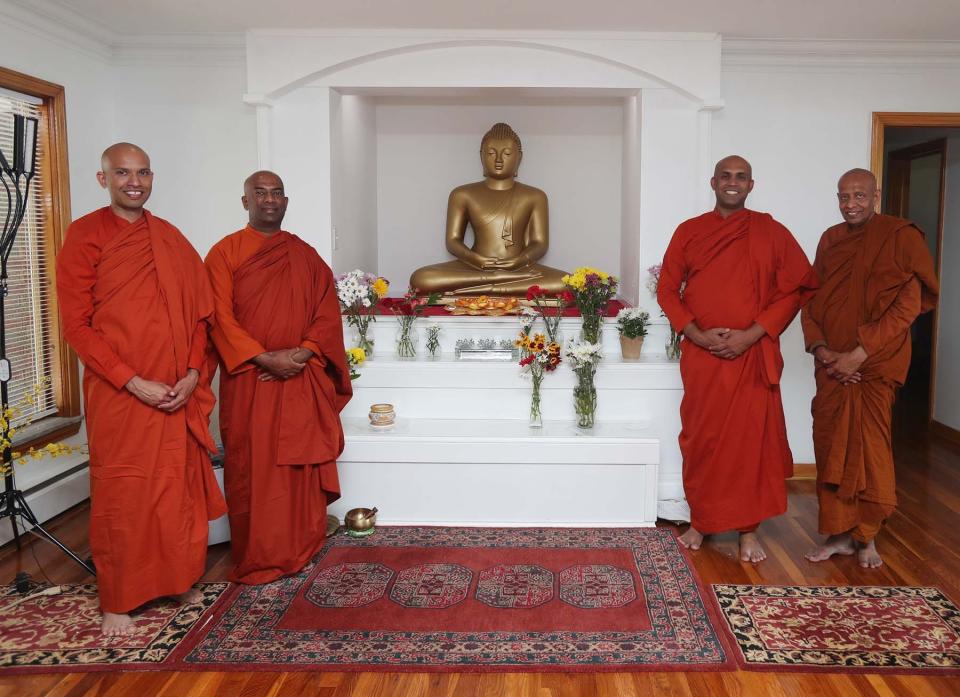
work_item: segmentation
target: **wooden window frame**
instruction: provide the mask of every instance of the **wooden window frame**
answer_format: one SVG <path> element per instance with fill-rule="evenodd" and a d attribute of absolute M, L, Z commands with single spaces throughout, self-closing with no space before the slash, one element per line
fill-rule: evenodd
<path fill-rule="evenodd" d="M 46 223 L 45 249 L 46 279 L 55 286 L 55 260 L 61 249 L 67 228 L 71 220 L 65 91 L 62 86 L 5 68 L 0 67 L 0 87 L 41 99 L 44 115 L 37 137 L 44 142 L 42 165 L 46 174 L 47 190 L 35 193 L 42 195 Z M 52 385 L 58 413 L 39 420 L 29 430 L 40 427 L 41 435 L 15 444 L 17 450 L 40 446 L 76 434 L 80 429 L 81 397 L 79 378 L 79 363 L 75 353 L 66 342 L 60 320 L 55 288 L 51 288 L 47 324 L 53 349 Z M 42 423 L 56 418 L 57 427 L 42 429 Z"/>

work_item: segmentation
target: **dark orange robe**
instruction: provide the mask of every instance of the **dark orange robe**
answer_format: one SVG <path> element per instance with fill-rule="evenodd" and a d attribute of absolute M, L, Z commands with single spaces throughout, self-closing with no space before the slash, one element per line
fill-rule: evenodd
<path fill-rule="evenodd" d="M 778 338 L 793 319 L 815 283 L 808 260 L 788 230 L 769 215 L 744 209 L 724 218 L 712 211 L 679 225 L 665 253 L 658 288 L 658 301 L 675 330 L 680 333 L 692 320 L 703 330 L 720 327 L 745 330 L 758 322 L 767 334 L 735 360 L 720 359 L 687 339 L 682 341 L 680 368 L 684 387 L 681 414 L 680 448 L 683 455 L 683 479 L 693 527 L 705 534 L 733 529 L 750 531 L 761 521 L 786 511 L 785 479 L 792 476 L 792 458 L 787 440 L 779 383 L 783 365 Z"/>
<path fill-rule="evenodd" d="M 830 228 L 821 237 L 814 266 L 822 288 L 803 310 L 802 321 L 807 349 L 812 352 L 821 344 L 834 351 L 847 352 L 861 345 L 869 356 L 860 368 L 861 383 L 845 385 L 830 377 L 818 361 L 815 372 L 817 392 L 812 404 L 815 455 L 817 463 L 820 530 L 824 535 L 850 532 L 859 542 L 871 541 L 897 505 L 890 419 L 896 390 L 906 379 L 911 353 L 910 326 L 920 313 L 934 308 L 939 288 L 932 259 L 921 232 L 910 221 L 877 214 L 864 227 L 852 230 L 845 222 Z"/>
<path fill-rule="evenodd" d="M 214 291 L 218 325 L 211 334 L 220 358 L 220 425 L 225 451 L 225 483 L 235 564 L 230 580 L 252 584 L 265 583 L 300 570 L 323 543 L 326 526 L 326 506 L 340 495 L 335 459 L 341 454 L 344 442 L 339 413 L 353 394 L 343 344 L 341 317 L 332 273 L 313 248 L 289 232 L 279 232 L 269 236 L 248 227 L 226 237 L 211 249 L 206 261 Z M 284 381 L 261 382 L 251 359 L 263 352 L 296 347 L 310 348 L 314 355 L 300 374 Z"/>
<path fill-rule="evenodd" d="M 65 336 L 85 366 L 83 385 L 90 458 L 91 492 L 90 545 L 97 573 L 101 610 L 123 614 L 153 598 L 185 592 L 204 572 L 209 521 L 227 512 L 206 452 L 216 450 L 209 432 L 209 416 L 215 403 L 205 359 L 208 329 L 214 312 L 211 290 L 200 257 L 175 227 L 147 212 L 132 224 L 103 208 L 72 223 L 57 259 L 57 292 Z M 184 407 L 170 414 L 145 404 L 123 387 L 134 375 L 173 386 L 192 367 L 202 372 L 198 385 Z"/>

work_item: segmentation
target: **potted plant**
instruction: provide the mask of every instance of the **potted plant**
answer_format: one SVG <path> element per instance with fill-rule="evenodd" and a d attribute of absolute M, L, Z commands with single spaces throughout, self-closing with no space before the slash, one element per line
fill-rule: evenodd
<path fill-rule="evenodd" d="M 649 322 L 649 313 L 639 308 L 622 308 L 616 318 L 616 322 L 620 338 L 622 356 L 624 360 L 638 360 L 641 353 L 644 338 L 647 334 L 647 326 Z"/>

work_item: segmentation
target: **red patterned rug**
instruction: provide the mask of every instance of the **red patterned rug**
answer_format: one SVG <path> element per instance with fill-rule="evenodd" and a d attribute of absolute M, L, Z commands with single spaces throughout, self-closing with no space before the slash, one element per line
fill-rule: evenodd
<path fill-rule="evenodd" d="M 741 666 L 749 670 L 854 672 L 931 674 L 960 673 L 960 610 L 936 588 L 910 587 L 834 587 L 760 586 L 715 584 L 713 588 L 726 621 L 738 644 L 737 659 Z"/>
<path fill-rule="evenodd" d="M 711 617 L 711 608 L 688 560 L 671 530 L 504 529 L 391 527 L 362 540 L 336 535 L 302 573 L 265 586 L 241 588 L 183 659 L 184 666 L 207 670 L 297 670 L 482 671 L 721 670 L 734 666 Z"/>
<path fill-rule="evenodd" d="M 135 613 L 138 629 L 133 636 L 106 638 L 100 634 L 100 617 L 96 585 L 63 585 L 60 594 L 37 596 L 26 600 L 11 587 L 0 588 L 0 674 L 48 672 L 73 672 L 103 670 L 138 670 L 167 669 L 178 661 L 178 653 L 183 651 L 183 639 L 200 629 L 212 615 L 211 611 L 230 586 L 226 583 L 208 583 L 199 585 L 203 595 L 199 603 L 182 605 L 172 600 L 163 600 L 150 603 Z"/>
<path fill-rule="evenodd" d="M 140 631 L 129 639 L 100 638 L 95 587 L 71 586 L 63 596 L 33 599 L 14 608 L 15 595 L 0 596 L 0 674 L 95 670 L 250 671 L 294 670 L 510 671 L 731 670 L 736 665 L 718 627 L 722 622 L 671 529 L 508 529 L 386 527 L 364 540 L 335 535 L 301 573 L 261 586 L 205 585 L 203 603 L 182 607 L 168 601 L 151 604 L 138 615 Z"/>

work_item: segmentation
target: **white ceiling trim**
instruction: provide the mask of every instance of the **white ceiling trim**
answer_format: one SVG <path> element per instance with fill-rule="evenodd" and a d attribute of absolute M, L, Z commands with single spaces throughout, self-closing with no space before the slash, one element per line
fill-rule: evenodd
<path fill-rule="evenodd" d="M 245 36 L 241 33 L 213 33 L 211 34 L 159 34 L 128 37 L 113 44 L 112 49 L 113 61 L 118 65 L 225 66 L 238 66 L 244 64 L 246 52 Z"/>
<path fill-rule="evenodd" d="M 109 61 L 112 57 L 110 45 L 113 34 L 58 4 L 51 3 L 47 0 L 34 0 L 28 3 L 17 0 L 0 0 L 0 19 L 9 24 L 22 30 L 47 39 L 62 46 L 79 50 L 100 59 Z"/>
<path fill-rule="evenodd" d="M 960 70 L 960 41 L 882 41 L 761 39 L 732 37 L 721 40 L 721 56 L 723 70 L 766 70 L 865 71 L 909 73 L 935 69 Z"/>
<path fill-rule="evenodd" d="M 245 56 L 245 33 L 148 34 L 120 36 L 54 0 L 0 0 L 0 18 L 21 29 L 118 65 L 211 65 L 232 66 L 244 64 Z M 722 41 L 722 65 L 724 70 L 816 70 L 910 72 L 934 69 L 960 69 L 960 41 L 884 41 L 767 39 L 724 37 Z M 477 34 L 509 36 L 516 33 L 547 38 L 601 38 L 611 41 L 635 39 L 639 34 L 662 40 L 682 37 L 682 33 L 526 31 L 522 32 L 461 31 L 447 32 L 463 37 Z M 389 30 L 306 28 L 302 29 L 253 29 L 250 34 L 329 37 L 372 36 L 379 34 L 418 36 L 425 30 Z M 687 39 L 697 35 L 688 32 Z"/>

